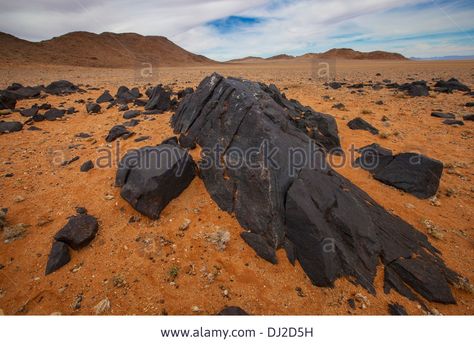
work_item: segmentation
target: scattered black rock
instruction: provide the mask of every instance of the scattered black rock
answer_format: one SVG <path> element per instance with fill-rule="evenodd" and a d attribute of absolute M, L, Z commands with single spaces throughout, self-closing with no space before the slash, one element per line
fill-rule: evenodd
<path fill-rule="evenodd" d="M 61 165 L 64 166 L 66 166 L 70 164 L 79 160 L 80 158 L 80 156 L 76 156 L 68 160 L 63 161 Z"/>
<path fill-rule="evenodd" d="M 181 99 L 188 95 L 192 94 L 194 93 L 194 89 L 190 87 L 189 87 L 182 90 L 178 91 L 177 95 L 178 99 Z"/>
<path fill-rule="evenodd" d="M 27 130 L 32 131 L 41 131 L 42 129 L 35 126 L 31 126 L 27 128 Z"/>
<path fill-rule="evenodd" d="M 198 146 L 210 150 L 203 153 L 199 174 L 211 196 L 221 209 L 235 215 L 242 227 L 260 237 L 254 238 L 257 251 L 262 255 L 262 242 L 274 250 L 284 247 L 295 256 L 314 285 L 333 286 L 336 279 L 345 276 L 374 293 L 373 281 L 380 261 L 384 265 L 384 269 L 398 277 L 399 282 L 387 282 L 387 289 L 393 288 L 400 292 L 404 284 L 429 300 L 445 303 L 455 303 L 450 287 L 457 275 L 447 267 L 425 235 L 383 208 L 359 188 L 330 168 L 322 152 L 312 164 L 303 164 L 294 173 L 290 149 L 300 149 L 308 159 L 315 155 L 310 145 L 315 143 L 292 119 L 291 110 L 279 105 L 262 84 L 214 74 L 202 81 L 196 92 L 181 102 L 171 121 L 174 131 L 180 135 L 179 142 L 184 147 Z M 237 148 L 243 151 L 254 148 L 260 149 L 265 144 L 270 149 L 278 149 L 272 157 L 272 166 L 264 156 L 255 158 L 253 166 L 229 166 L 230 149 Z M 124 172 L 118 178 L 127 176 Z"/>
<path fill-rule="evenodd" d="M 402 153 L 394 156 L 391 151 L 382 147 L 377 144 L 372 144 L 358 150 L 361 155 L 357 162 L 360 167 L 371 172 L 375 179 L 413 195 L 421 199 L 426 199 L 435 195 L 438 190 L 441 176 L 443 171 L 443 165 L 440 161 L 415 153 Z"/>
<path fill-rule="evenodd" d="M 249 314 L 239 307 L 232 306 L 230 307 L 226 307 L 220 311 L 217 315 L 228 316 L 229 316 L 248 315 L 250 315 Z"/>
<path fill-rule="evenodd" d="M 458 80 L 456 78 L 452 78 L 447 81 L 442 80 L 438 81 L 435 85 L 435 91 L 445 93 L 451 93 L 456 90 L 459 91 L 470 92 L 471 90 L 469 87 L 463 84 Z"/>
<path fill-rule="evenodd" d="M 128 127 L 133 127 L 137 126 L 140 122 L 140 120 L 134 119 L 131 120 L 123 123 L 123 126 Z"/>
<path fill-rule="evenodd" d="M 38 112 L 39 111 L 39 107 L 35 105 L 28 109 L 26 109 L 20 110 L 20 114 L 25 117 L 31 117 L 35 116 Z"/>
<path fill-rule="evenodd" d="M 81 165 L 80 170 L 82 172 L 87 172 L 94 168 L 94 165 L 92 161 L 90 160 L 88 160 Z"/>
<path fill-rule="evenodd" d="M 75 137 L 80 138 L 89 138 L 93 136 L 90 134 L 81 132 L 81 133 L 76 134 Z"/>
<path fill-rule="evenodd" d="M 120 86 L 116 94 L 116 96 L 115 103 L 120 104 L 127 104 L 132 102 L 136 99 L 138 98 L 136 92 L 133 92 L 129 90 L 127 86 Z"/>
<path fill-rule="evenodd" d="M 108 90 L 105 90 L 101 96 L 100 96 L 96 99 L 96 103 L 101 104 L 101 103 L 112 102 L 115 100 Z"/>
<path fill-rule="evenodd" d="M 0 91 L 0 110 L 9 109 L 13 110 L 15 108 L 17 100 L 15 96 L 11 93 L 7 91 Z"/>
<path fill-rule="evenodd" d="M 328 83 L 328 86 L 333 89 L 340 89 L 342 86 L 342 84 L 338 82 L 332 82 Z"/>
<path fill-rule="evenodd" d="M 108 142 L 112 142 L 118 138 L 120 137 L 124 138 L 123 137 L 131 136 L 133 133 L 128 130 L 125 126 L 121 125 L 117 125 L 113 127 L 112 128 L 106 138 L 107 143 Z"/>
<path fill-rule="evenodd" d="M 97 103 L 90 103 L 86 104 L 86 109 L 87 113 L 91 114 L 95 114 L 100 113 L 101 109 L 100 105 Z"/>
<path fill-rule="evenodd" d="M 76 207 L 76 213 L 81 215 L 86 214 L 87 214 L 87 209 L 83 207 Z"/>
<path fill-rule="evenodd" d="M 416 97 L 429 96 L 429 92 L 430 88 L 427 85 L 426 81 L 416 81 L 409 84 L 406 88 L 407 94 L 412 97 Z M 405 85 L 400 88 L 401 90 L 405 89 Z"/>
<path fill-rule="evenodd" d="M 98 222 L 96 218 L 90 215 L 85 214 L 81 214 L 76 216 L 71 217 L 67 223 L 55 236 L 55 240 L 61 242 L 65 243 L 75 250 L 78 250 L 88 245 L 95 237 L 99 227 Z"/>
<path fill-rule="evenodd" d="M 156 110 L 159 112 L 164 112 L 170 109 L 171 105 L 171 91 L 164 89 L 162 85 L 157 85 L 151 92 L 148 103 L 145 106 L 145 110 Z"/>
<path fill-rule="evenodd" d="M 0 134 L 7 133 L 17 132 L 22 130 L 23 126 L 23 124 L 19 122 L 13 121 L 0 121 Z"/>
<path fill-rule="evenodd" d="M 71 115 L 77 112 L 75 108 L 74 107 L 70 107 L 66 110 L 66 114 Z"/>
<path fill-rule="evenodd" d="M 46 93 L 56 95 L 63 95 L 75 93 L 79 91 L 79 88 L 72 83 L 68 81 L 64 80 L 60 80 L 58 81 L 52 82 L 52 83 L 47 86 L 46 85 L 45 91 Z"/>
<path fill-rule="evenodd" d="M 128 104 L 123 104 L 118 107 L 118 111 L 122 112 L 125 111 L 129 110 Z"/>
<path fill-rule="evenodd" d="M 49 121 L 53 121 L 63 117 L 65 114 L 65 110 L 63 110 L 55 108 L 50 108 L 52 109 L 47 110 L 44 115 L 43 118 Z M 38 118 L 37 120 L 39 120 Z"/>
<path fill-rule="evenodd" d="M 464 105 L 467 107 L 474 107 L 474 102 L 469 102 Z"/>
<path fill-rule="evenodd" d="M 388 305 L 389 314 L 391 315 L 398 316 L 403 316 L 408 315 L 407 311 L 406 310 L 403 306 L 397 303 L 392 303 Z"/>
<path fill-rule="evenodd" d="M 126 119 L 131 119 L 136 117 L 140 115 L 142 113 L 138 110 L 128 110 L 130 111 L 126 111 L 123 115 L 123 118 Z"/>
<path fill-rule="evenodd" d="M 44 103 L 40 105 L 39 108 L 39 109 L 43 110 L 47 110 L 51 109 L 52 106 L 50 106 L 52 105 L 48 103 Z"/>
<path fill-rule="evenodd" d="M 142 142 L 150 139 L 150 136 L 141 136 L 137 138 L 133 141 L 138 142 Z"/>
<path fill-rule="evenodd" d="M 9 95 L 13 97 L 17 100 L 36 98 L 40 96 L 41 94 L 42 89 L 39 85 L 35 87 L 23 87 L 16 89 L 12 90 L 12 89 L 8 90 Z"/>
<path fill-rule="evenodd" d="M 474 114 L 469 115 L 463 116 L 463 120 L 466 121 L 474 121 Z"/>
<path fill-rule="evenodd" d="M 384 101 L 383 100 L 379 100 L 374 103 L 377 105 L 384 105 Z"/>
<path fill-rule="evenodd" d="M 451 113 L 449 113 L 435 112 L 437 111 L 433 112 L 432 111 L 431 116 L 434 117 L 448 119 L 455 119 L 455 115 Z"/>
<path fill-rule="evenodd" d="M 122 159 L 118 167 L 115 183 L 116 187 L 121 187 L 121 196 L 135 208 L 139 212 L 153 219 L 158 219 L 161 212 L 171 200 L 180 195 L 188 186 L 195 177 L 195 164 L 192 158 L 184 149 L 177 145 L 163 144 L 156 147 L 146 147 L 128 152 Z"/>
<path fill-rule="evenodd" d="M 68 263 L 71 259 L 68 246 L 64 243 L 60 241 L 54 241 L 48 259 L 46 268 L 45 275 L 49 275 L 62 267 Z"/>
<path fill-rule="evenodd" d="M 350 85 L 346 88 L 353 89 L 362 89 L 366 86 L 362 83 L 357 83 L 355 84 Z"/>
<path fill-rule="evenodd" d="M 375 135 L 379 134 L 379 130 L 363 119 L 359 117 L 356 118 L 348 122 L 348 127 L 353 130 L 365 130 L 369 132 L 374 135 Z"/>
<path fill-rule="evenodd" d="M 337 103 L 333 105 L 332 108 L 335 109 L 341 110 L 345 110 L 346 107 L 345 106 L 343 103 Z"/>
<path fill-rule="evenodd" d="M 456 126 L 463 126 L 464 124 L 464 122 L 460 120 L 448 119 L 447 119 L 443 121 L 443 124 L 447 125 Z"/>

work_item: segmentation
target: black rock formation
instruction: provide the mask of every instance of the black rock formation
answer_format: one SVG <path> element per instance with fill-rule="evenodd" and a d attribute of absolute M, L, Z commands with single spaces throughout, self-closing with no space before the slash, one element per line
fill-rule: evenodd
<path fill-rule="evenodd" d="M 118 167 L 115 183 L 116 186 L 121 188 L 121 196 L 139 212 L 153 219 L 158 219 L 161 212 L 171 200 L 179 196 L 188 186 L 195 177 L 195 164 L 191 156 L 182 148 L 178 145 L 168 144 L 162 144 L 155 147 L 146 147 L 128 152 L 122 159 Z"/>
<path fill-rule="evenodd" d="M 257 83 L 214 74 L 202 81 L 195 93 L 184 98 L 171 122 L 175 132 L 180 134 L 179 143 L 186 147 L 201 146 L 202 152 L 199 173 L 211 196 L 222 209 L 235 215 L 243 228 L 250 231 L 242 237 L 269 261 L 276 262 L 275 249 L 285 248 L 291 261 L 297 260 L 314 284 L 320 286 L 333 286 L 335 279 L 345 276 L 374 293 L 373 281 L 380 262 L 384 265 L 387 291 L 393 288 L 406 295 L 406 287 L 434 302 L 455 303 L 449 284 L 457 281 L 457 275 L 446 267 L 437 250 L 428 241 L 427 237 L 404 221 L 388 212 L 360 189 L 329 167 L 323 149 L 296 124 L 291 110 L 278 103 L 267 86 Z M 296 150 L 309 161 L 294 161 L 293 156 Z M 245 153 L 250 159 L 243 165 L 239 153 Z"/>
<path fill-rule="evenodd" d="M 356 118 L 348 122 L 348 127 L 353 130 L 365 130 L 369 132 L 374 135 L 375 135 L 379 134 L 379 130 L 363 119 L 359 117 Z"/>
<path fill-rule="evenodd" d="M 70 217 L 68 223 L 54 236 L 55 240 L 61 242 L 65 243 L 75 250 L 81 249 L 89 244 L 95 237 L 99 226 L 96 218 L 90 215 L 85 214 L 81 214 L 76 216 Z"/>
<path fill-rule="evenodd" d="M 45 272 L 45 275 L 51 274 L 68 263 L 71 259 L 68 246 L 62 242 L 54 241 L 48 259 Z"/>
<path fill-rule="evenodd" d="M 443 170 L 443 165 L 440 161 L 415 153 L 401 153 L 397 155 L 393 155 L 391 151 L 381 147 L 377 144 L 373 144 L 357 150 L 361 153 L 361 157 L 355 162 L 364 169 L 369 171 L 373 174 L 375 179 L 380 181 L 388 185 L 395 187 L 413 195 L 421 199 L 426 199 L 435 195 L 438 189 Z"/>
<path fill-rule="evenodd" d="M 159 112 L 164 112 L 170 109 L 171 105 L 171 91 L 167 90 L 160 85 L 157 85 L 151 92 L 148 103 L 145 106 L 145 110 L 155 110 Z"/>
<path fill-rule="evenodd" d="M 13 121 L 0 121 L 0 134 L 5 133 L 9 133 L 21 131 L 23 127 L 23 124 L 19 122 Z"/>

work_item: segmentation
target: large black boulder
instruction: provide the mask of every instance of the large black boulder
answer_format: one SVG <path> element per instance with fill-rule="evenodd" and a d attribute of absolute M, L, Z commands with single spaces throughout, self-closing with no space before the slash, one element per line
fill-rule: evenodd
<path fill-rule="evenodd" d="M 49 94 L 56 95 L 63 95 L 75 93 L 79 91 L 79 89 L 77 86 L 70 82 L 65 80 L 58 80 L 60 81 L 55 81 L 45 87 L 45 92 Z"/>
<path fill-rule="evenodd" d="M 84 214 L 79 215 L 69 218 L 67 224 L 54 236 L 55 240 L 65 243 L 75 250 L 81 249 L 89 244 L 95 237 L 99 227 L 98 222 L 96 218 L 90 215 Z"/>
<path fill-rule="evenodd" d="M 449 284 L 456 281 L 457 275 L 447 267 L 425 235 L 386 210 L 360 189 L 328 166 L 324 149 L 295 124 L 290 111 L 275 101 L 265 86 L 258 83 L 214 74 L 202 81 L 195 93 L 184 98 L 171 122 L 181 144 L 187 147 L 200 146 L 202 150 L 199 174 L 211 196 L 221 209 L 235 215 L 242 227 L 257 237 L 243 236 L 266 259 L 273 261 L 277 249 L 284 248 L 291 261 L 297 260 L 315 285 L 332 287 L 338 278 L 346 276 L 375 294 L 373 283 L 380 261 L 386 272 L 391 271 L 399 281 L 387 282 L 386 288 L 403 292 L 405 285 L 429 300 L 445 303 L 455 303 Z M 308 161 L 294 161 L 295 150 Z M 239 153 L 252 159 L 242 163 Z M 400 260 L 402 267 L 393 266 Z"/>
<path fill-rule="evenodd" d="M 23 127 L 23 124 L 19 122 L 13 121 L 0 121 L 0 134 L 5 133 L 9 133 L 21 131 Z"/>
<path fill-rule="evenodd" d="M 379 134 L 379 130 L 363 119 L 359 117 L 356 118 L 348 122 L 348 127 L 353 130 L 365 130 L 369 132 L 374 135 L 375 135 Z"/>
<path fill-rule="evenodd" d="M 373 174 L 375 179 L 411 194 L 421 199 L 426 199 L 432 197 L 437 193 L 443 171 L 443 164 L 439 161 L 417 153 L 401 153 L 394 156 L 390 150 L 381 147 L 377 144 L 373 144 L 357 150 L 362 154 L 357 162 L 362 168 L 369 171 Z"/>
<path fill-rule="evenodd" d="M 64 242 L 54 241 L 48 259 L 45 272 L 45 275 L 51 274 L 68 263 L 71 259 L 68 246 Z"/>
<path fill-rule="evenodd" d="M 164 112 L 170 109 L 171 105 L 171 92 L 160 85 L 158 85 L 152 90 L 150 95 L 149 100 L 145 106 L 145 110 L 155 110 L 159 112 Z"/>
<path fill-rule="evenodd" d="M 195 164 L 191 156 L 182 148 L 178 145 L 168 144 L 162 144 L 155 147 L 144 147 L 140 149 L 129 151 L 122 159 L 118 167 L 115 183 L 116 186 L 121 188 L 121 196 L 135 209 L 141 213 L 153 219 L 158 219 L 161 212 L 171 200 L 179 196 L 188 186 L 195 177 Z"/>

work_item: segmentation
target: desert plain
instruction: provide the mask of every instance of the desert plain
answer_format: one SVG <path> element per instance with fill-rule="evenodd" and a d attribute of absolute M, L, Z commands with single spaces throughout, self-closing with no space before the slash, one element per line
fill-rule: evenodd
<path fill-rule="evenodd" d="M 111 127 L 124 122 L 121 112 L 103 107 L 99 114 L 87 114 L 84 104 L 75 103 L 79 99 L 94 100 L 108 89 L 113 96 L 120 85 L 139 88 L 141 92 L 160 83 L 177 92 L 187 87 L 196 88 L 203 79 L 214 72 L 275 85 L 290 98 L 335 117 L 344 151 L 377 143 L 396 152 L 419 152 L 444 163 L 444 169 L 436 199 L 422 200 L 373 179 L 369 173 L 348 163 L 336 170 L 365 191 L 388 211 L 400 217 L 428 236 L 430 242 L 439 250 L 448 267 L 474 282 L 474 129 L 472 121 L 465 121 L 463 126 L 451 126 L 430 115 L 434 111 L 453 113 L 459 119 L 474 112 L 467 104 L 474 98 L 456 90 L 453 94 L 433 93 L 425 97 L 412 97 L 392 89 L 331 89 L 319 75 L 312 60 L 281 60 L 276 61 L 172 67 L 153 66 L 144 76 L 141 66 L 115 69 L 37 64 L 26 65 L 6 64 L 0 67 L 0 90 L 15 82 L 30 86 L 65 79 L 84 89 L 86 93 L 20 100 L 15 108 L 28 108 L 36 103 L 48 103 L 55 107 L 75 107 L 78 112 L 55 121 L 34 123 L 41 130 L 31 131 L 26 128 L 19 132 L 0 135 L 0 207 L 8 209 L 7 222 L 12 225 L 25 224 L 26 230 L 22 237 L 8 243 L 0 242 L 0 310 L 5 314 L 47 315 L 51 314 L 80 315 L 97 314 L 126 315 L 213 315 L 226 306 L 238 306 L 253 315 L 387 315 L 389 303 L 402 304 L 410 315 L 438 314 L 451 315 L 474 315 L 474 295 L 465 289 L 452 288 L 457 304 L 449 305 L 428 303 L 427 309 L 393 291 L 384 294 L 382 271 L 375 278 L 376 296 L 344 278 L 337 280 L 333 288 L 314 287 L 299 265 L 291 266 L 282 249 L 277 252 L 279 264 L 273 265 L 258 257 L 239 235 L 243 230 L 236 218 L 221 210 L 211 198 L 202 181 L 196 177 L 188 188 L 165 208 L 159 220 L 153 221 L 137 212 L 120 197 L 120 190 L 114 186 L 117 158 L 121 158 L 129 149 L 158 144 L 173 135 L 169 122 L 173 111 L 150 117 L 138 116 L 141 122 L 133 128 L 134 136 L 109 144 L 104 140 Z M 350 84 L 390 81 L 401 83 L 413 81 L 456 78 L 469 87 L 474 88 L 474 61 L 380 61 L 332 60 L 329 79 Z M 83 207 L 99 220 L 99 231 L 93 242 L 83 250 L 71 253 L 71 262 L 47 277 L 44 272 L 53 237 L 78 207 Z M 102 157 L 108 151 L 114 160 L 109 168 L 95 168 L 84 174 L 79 169 L 82 163 Z M 381 131 L 379 135 L 350 129 L 346 122 L 360 116 Z M 26 121 L 18 112 L 0 116 L 3 121 Z M 229 239 L 216 242 L 214 235 L 220 231 L 228 232 Z M 142 136 L 150 136 L 139 144 L 133 140 Z M 60 164 L 77 156 L 78 160 L 66 165 Z M 75 137 L 80 133 L 92 134 L 90 138 Z M 96 307 L 105 300 L 108 304 L 105 309 Z M 192 157 L 198 159 L 200 150 L 193 150 Z M 333 108 L 340 102 L 345 107 Z"/>

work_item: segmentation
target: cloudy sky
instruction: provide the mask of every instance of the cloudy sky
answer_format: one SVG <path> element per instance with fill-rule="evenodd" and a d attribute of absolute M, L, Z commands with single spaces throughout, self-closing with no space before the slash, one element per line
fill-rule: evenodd
<path fill-rule="evenodd" d="M 320 52 L 337 47 L 348 47 L 363 51 L 382 50 L 399 52 L 409 57 L 426 57 L 454 55 L 474 55 L 474 0 L 260 0 L 34 0 L 0 0 L 0 30 L 31 41 L 40 41 L 72 31 L 109 32 L 134 32 L 145 35 L 163 35 L 188 50 L 219 60 L 224 60 L 248 56 L 261 56 L 266 57 L 282 53 L 297 55 L 309 52 Z"/>

